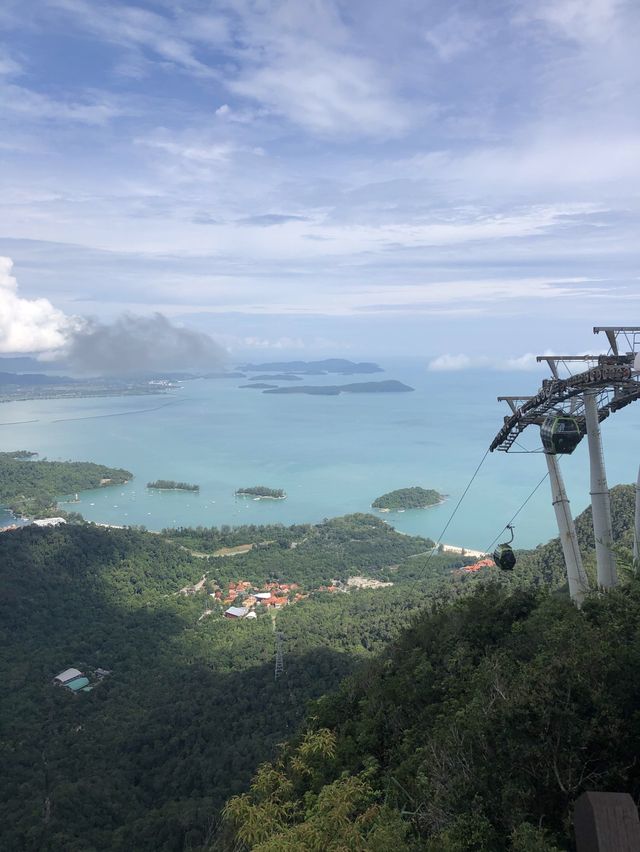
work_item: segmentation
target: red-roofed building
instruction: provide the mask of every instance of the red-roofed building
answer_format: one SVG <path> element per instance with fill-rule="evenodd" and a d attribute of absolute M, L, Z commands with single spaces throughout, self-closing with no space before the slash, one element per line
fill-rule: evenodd
<path fill-rule="evenodd" d="M 463 568 L 459 569 L 460 573 L 475 573 L 483 568 L 495 566 L 494 560 L 488 557 L 482 559 L 475 563 L 471 565 L 465 566 Z"/>
<path fill-rule="evenodd" d="M 282 607 L 287 605 L 289 599 L 285 597 L 279 597 L 273 596 L 269 599 L 262 602 L 269 607 L 273 607 L 276 609 L 282 608 Z"/>

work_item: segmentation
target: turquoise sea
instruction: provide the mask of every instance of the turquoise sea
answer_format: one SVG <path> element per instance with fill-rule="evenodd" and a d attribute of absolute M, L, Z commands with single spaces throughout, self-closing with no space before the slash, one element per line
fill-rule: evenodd
<path fill-rule="evenodd" d="M 400 531 L 437 537 L 502 421 L 507 408 L 496 401 L 497 394 L 534 392 L 543 374 L 472 371 L 442 373 L 428 372 L 425 360 L 384 361 L 385 373 L 372 376 L 304 378 L 302 382 L 335 384 L 386 378 L 398 379 L 416 388 L 414 393 L 339 396 L 271 395 L 238 387 L 244 379 L 192 380 L 166 396 L 29 401 L 0 404 L 0 449 L 32 449 L 51 459 L 89 460 L 130 469 L 135 477 L 126 486 L 81 493 L 79 504 L 66 507 L 80 511 L 87 519 L 112 524 L 141 524 L 154 531 L 170 526 L 312 522 L 351 512 L 368 511 L 373 499 L 388 490 L 413 485 L 432 487 L 450 496 L 439 507 L 380 515 Z M 489 455 L 443 541 L 472 548 L 485 549 L 547 471 L 542 454 L 521 452 Z M 639 461 L 640 405 L 621 410 L 602 425 L 610 485 L 635 481 Z M 543 484 L 516 522 L 516 545 L 529 547 L 556 534 L 548 483 Z M 589 500 L 587 441 L 562 462 L 574 513 L 581 511 Z M 285 489 L 289 498 L 281 502 L 233 497 L 235 488 L 259 484 Z M 145 482 L 160 478 L 200 483 L 200 494 L 148 491 Z M 531 450 L 540 446 L 533 429 L 522 441 Z"/>

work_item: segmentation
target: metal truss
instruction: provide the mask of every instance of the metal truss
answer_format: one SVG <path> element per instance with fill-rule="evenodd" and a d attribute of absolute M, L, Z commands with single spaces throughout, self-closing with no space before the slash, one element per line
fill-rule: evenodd
<path fill-rule="evenodd" d="M 535 396 L 501 396 L 497 400 L 506 402 L 512 413 L 504 419 L 504 424 L 490 445 L 490 450 L 509 451 L 523 431 L 530 425 L 542 425 L 545 418 L 551 411 L 571 415 L 584 425 L 584 398 L 586 393 L 596 398 L 598 421 L 603 421 L 612 413 L 640 398 L 640 373 L 637 369 L 637 357 L 640 352 L 640 327 L 595 327 L 594 334 L 604 332 L 609 343 L 609 353 L 596 355 L 538 356 L 537 360 L 548 364 L 552 377 L 543 381 L 541 387 Z"/>

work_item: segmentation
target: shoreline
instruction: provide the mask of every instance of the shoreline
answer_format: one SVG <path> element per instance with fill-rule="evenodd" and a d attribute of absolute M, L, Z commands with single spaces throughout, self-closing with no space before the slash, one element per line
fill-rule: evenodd
<path fill-rule="evenodd" d="M 475 549 L 454 545 L 445 544 L 441 543 L 443 553 L 451 553 L 459 555 L 467 556 L 471 558 L 482 558 L 488 555 L 486 552 Z M 441 545 L 437 545 L 438 548 Z"/>
<path fill-rule="evenodd" d="M 148 486 L 147 484 L 146 488 L 147 490 L 160 491 L 176 491 L 195 494 L 200 492 L 200 488 L 176 488 L 178 487 L 165 488 L 154 486 Z"/>
<path fill-rule="evenodd" d="M 236 491 L 233 496 L 240 497 L 249 497 L 255 500 L 286 500 L 288 495 L 277 496 L 265 495 L 256 495 L 250 492 L 246 492 Z"/>
<path fill-rule="evenodd" d="M 401 507 L 397 508 L 381 508 L 375 507 L 371 504 L 369 508 L 382 513 L 400 512 L 431 509 L 443 504 L 448 501 L 449 497 L 444 495 L 443 498 L 437 502 L 424 506 L 407 507 L 405 508 Z"/>

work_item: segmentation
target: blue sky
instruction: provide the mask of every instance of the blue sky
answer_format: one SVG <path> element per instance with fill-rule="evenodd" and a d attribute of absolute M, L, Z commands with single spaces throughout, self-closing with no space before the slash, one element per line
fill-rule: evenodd
<path fill-rule="evenodd" d="M 436 0 L 324 0 L 118 3 L 83 0 L 4 0 L 0 14 L 1 193 L 0 254 L 14 261 L 0 263 L 0 352 L 55 348 L 79 316 L 114 317 L 124 311 L 147 314 L 158 309 L 177 321 L 209 332 L 235 353 L 376 355 L 401 354 L 440 358 L 434 366 L 456 370 L 486 364 L 531 365 L 526 353 L 591 348 L 591 325 L 640 323 L 639 239 L 640 117 L 638 108 L 640 8 L 636 0 L 487 0 L 483 3 Z"/>

